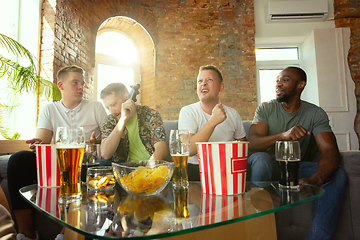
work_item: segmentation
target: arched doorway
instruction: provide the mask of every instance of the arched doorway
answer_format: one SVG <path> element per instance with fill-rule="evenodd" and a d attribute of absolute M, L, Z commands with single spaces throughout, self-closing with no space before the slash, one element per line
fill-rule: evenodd
<path fill-rule="evenodd" d="M 139 102 L 154 107 L 156 101 L 151 94 L 155 88 L 155 84 L 153 80 L 155 77 L 155 48 L 152 39 L 146 30 L 137 22 L 130 18 L 118 16 L 112 17 L 104 21 L 100 26 L 97 33 L 96 43 L 95 68 L 94 74 L 95 78 L 94 89 L 94 99 L 98 99 L 101 91 L 108 83 L 118 81 L 122 82 L 127 86 L 130 91 L 129 86 L 135 83 L 141 83 L 141 92 L 138 98 Z"/>

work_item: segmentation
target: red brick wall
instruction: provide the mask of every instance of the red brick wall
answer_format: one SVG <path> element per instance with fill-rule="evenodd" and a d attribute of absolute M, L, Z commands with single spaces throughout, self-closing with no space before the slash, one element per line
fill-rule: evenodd
<path fill-rule="evenodd" d="M 350 39 L 350 49 L 348 55 L 348 61 L 350 72 L 352 78 L 355 83 L 355 93 L 357 101 L 357 115 L 355 120 L 354 127 L 359 139 L 360 139 L 360 2 L 355 0 L 335 0 L 334 3 L 335 23 L 336 27 L 345 27 L 350 28 L 351 32 Z"/>
<path fill-rule="evenodd" d="M 255 46 L 254 37 L 255 31 L 253 2 L 249 0 L 233 0 L 229 1 L 221 0 L 204 0 L 200 1 L 190 0 L 133 0 L 129 1 L 109 0 L 45 0 L 43 14 L 43 21 L 49 19 L 54 21 L 53 28 L 53 35 L 49 39 L 54 42 L 53 59 L 53 68 L 54 74 L 62 66 L 70 64 L 77 64 L 85 69 L 88 88 L 85 93 L 85 97 L 92 96 L 95 39 L 98 28 L 107 18 L 115 16 L 124 16 L 132 18 L 144 27 L 153 40 L 155 52 L 154 63 L 142 68 L 142 75 L 149 77 L 142 80 L 142 102 L 159 110 L 164 119 L 177 119 L 180 108 L 188 104 L 198 101 L 195 82 L 199 66 L 207 64 L 213 64 L 218 66 L 224 73 L 226 89 L 221 95 L 222 102 L 238 110 L 243 119 L 252 119 L 256 107 Z M 45 61 L 41 64 L 52 64 Z M 45 48 L 41 51 L 45 55 Z"/>

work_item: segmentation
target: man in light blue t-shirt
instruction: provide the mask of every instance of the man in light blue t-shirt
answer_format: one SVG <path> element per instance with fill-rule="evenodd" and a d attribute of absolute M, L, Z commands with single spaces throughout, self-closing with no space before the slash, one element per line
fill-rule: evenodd
<path fill-rule="evenodd" d="M 248 159 L 248 169 L 251 174 L 251 181 L 260 181 L 279 180 L 279 169 L 274 156 L 274 146 L 276 141 L 287 140 L 296 140 L 300 142 L 302 156 L 299 171 L 299 182 L 313 185 L 321 187 L 325 189 L 325 194 L 322 198 L 315 200 L 312 221 L 312 226 L 307 234 L 306 239 L 331 239 L 335 232 L 344 194 L 345 185 L 347 177 L 345 171 L 339 167 L 340 160 L 340 156 L 335 136 L 330 127 L 327 115 L 323 109 L 310 103 L 300 100 L 300 96 L 306 84 L 306 74 L 302 69 L 295 67 L 288 67 L 279 73 L 276 82 L 276 99 L 269 102 L 262 103 L 256 110 L 254 119 L 249 131 L 249 151 L 255 151 Z M 318 163 L 310 161 L 314 143 L 314 139 L 322 154 Z"/>

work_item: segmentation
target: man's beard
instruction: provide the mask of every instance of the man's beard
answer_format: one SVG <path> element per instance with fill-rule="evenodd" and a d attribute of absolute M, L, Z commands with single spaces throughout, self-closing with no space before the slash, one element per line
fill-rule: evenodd
<path fill-rule="evenodd" d="M 281 103 L 282 102 L 287 102 L 289 100 L 290 96 L 289 95 L 285 93 L 283 96 L 278 96 L 277 95 L 276 100 Z"/>

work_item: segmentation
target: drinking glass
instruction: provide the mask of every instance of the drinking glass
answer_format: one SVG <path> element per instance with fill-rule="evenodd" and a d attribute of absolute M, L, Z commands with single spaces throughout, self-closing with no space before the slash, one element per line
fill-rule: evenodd
<path fill-rule="evenodd" d="M 279 185 L 281 188 L 294 189 L 298 189 L 299 187 L 298 174 L 300 162 L 301 154 L 300 145 L 298 141 L 277 141 L 275 147 L 275 151 L 276 161 L 278 162 L 280 171 L 280 178 Z"/>
<path fill-rule="evenodd" d="M 100 165 L 101 154 L 100 145 L 101 144 L 86 144 L 85 146 L 84 159 L 83 157 L 81 176 L 82 182 L 86 183 L 87 169 L 91 167 L 95 167 Z"/>
<path fill-rule="evenodd" d="M 185 130 L 171 130 L 170 135 L 169 142 L 169 146 L 170 154 L 172 159 L 175 164 L 173 176 L 172 180 L 174 189 L 188 189 L 188 160 L 190 152 L 190 135 L 189 131 Z"/>
<path fill-rule="evenodd" d="M 60 171 L 60 195 L 59 202 L 63 203 L 67 203 L 77 201 L 81 199 L 81 170 L 84 153 L 85 145 L 85 136 L 84 129 L 81 127 L 74 128 L 70 127 L 60 127 L 57 129 L 55 143 L 57 155 Z"/>
<path fill-rule="evenodd" d="M 174 211 L 175 217 L 180 218 L 188 218 L 190 217 L 188 203 L 188 190 L 175 190 L 175 188 L 173 192 L 174 194 Z"/>

